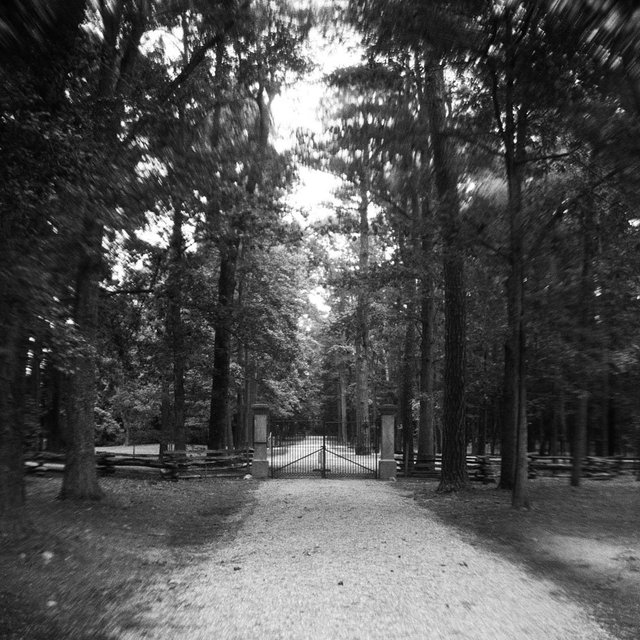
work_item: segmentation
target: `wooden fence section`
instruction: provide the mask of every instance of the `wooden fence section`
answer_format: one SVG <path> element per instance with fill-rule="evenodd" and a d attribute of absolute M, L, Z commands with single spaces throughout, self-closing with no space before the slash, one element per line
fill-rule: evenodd
<path fill-rule="evenodd" d="M 249 473 L 253 456 L 253 449 L 243 449 L 241 450 L 206 450 L 191 452 L 185 452 L 175 451 L 164 454 L 162 474 L 173 480 L 195 478 L 233 476 L 243 475 Z"/>
<path fill-rule="evenodd" d="M 582 467 L 582 476 L 587 478 L 607 480 L 620 475 L 633 474 L 640 479 L 640 458 L 618 456 L 614 457 L 599 457 L 589 456 L 584 459 Z M 544 456 L 532 454 L 529 457 L 529 478 L 563 476 L 571 475 L 572 456 Z"/>
<path fill-rule="evenodd" d="M 97 452 L 95 457 L 98 471 L 104 475 L 113 475 L 119 468 L 142 469 L 158 469 L 161 477 L 172 480 L 213 477 L 231 477 L 242 476 L 250 472 L 253 449 L 229 450 L 203 450 L 173 451 L 162 454 L 124 454 L 109 452 Z M 39 452 L 25 458 L 25 472 L 39 474 L 64 470 L 65 455 L 51 452 Z"/>
<path fill-rule="evenodd" d="M 624 456 L 614 457 L 585 457 L 582 468 L 582 475 L 586 478 L 601 480 L 606 480 L 622 475 L 634 475 L 640 481 L 640 458 Z M 572 462 L 572 456 L 543 456 L 530 453 L 528 474 L 530 479 L 541 477 L 565 477 L 571 474 Z M 495 482 L 499 476 L 501 460 L 499 456 L 466 455 L 467 470 L 470 480 L 481 482 L 485 484 Z M 437 454 L 431 469 L 419 464 L 408 465 L 409 477 L 438 478 L 441 470 L 442 456 Z M 396 453 L 397 474 L 400 478 L 405 476 L 405 461 L 402 453 Z"/>
<path fill-rule="evenodd" d="M 500 467 L 500 457 L 487 455 L 483 456 L 473 455 L 467 455 L 466 460 L 467 470 L 470 480 L 480 482 L 487 484 L 496 482 Z M 408 477 L 425 478 L 439 478 L 442 465 L 442 458 L 441 454 L 437 454 L 430 469 L 428 465 L 417 463 L 408 466 Z M 396 453 L 395 456 L 398 477 L 405 477 L 405 461 L 402 453 Z"/>

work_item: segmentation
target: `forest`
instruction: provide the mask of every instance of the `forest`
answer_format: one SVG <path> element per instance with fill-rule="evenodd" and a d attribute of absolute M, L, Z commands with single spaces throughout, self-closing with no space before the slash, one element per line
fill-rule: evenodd
<path fill-rule="evenodd" d="M 94 454 L 95 445 L 155 442 L 181 450 L 194 443 L 216 450 L 251 445 L 251 404 L 266 402 L 274 418 L 341 422 L 363 447 L 384 403 L 397 404 L 397 448 L 424 462 L 442 454 L 441 492 L 467 486 L 466 452 L 500 454 L 500 488 L 513 492 L 514 507 L 528 506 L 527 454 L 573 455 L 575 485 L 585 456 L 637 455 L 640 444 L 640 277 L 640 135 L 640 12 L 631 0 L 315 0 L 10 0 L 0 10 L 0 531 L 23 527 L 25 454 L 43 449 L 66 453 L 61 498 L 94 499 L 101 495 Z M 272 113 L 279 100 L 321 86 L 317 122 L 278 124 Z M 324 183 L 325 174 L 337 185 L 317 205 L 301 203 L 302 181 Z M 327 68 L 328 51 L 357 51 L 357 60 Z"/>

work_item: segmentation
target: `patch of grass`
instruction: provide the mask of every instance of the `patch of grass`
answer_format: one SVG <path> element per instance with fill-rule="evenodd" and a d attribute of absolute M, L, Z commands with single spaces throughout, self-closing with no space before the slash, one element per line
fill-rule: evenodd
<path fill-rule="evenodd" d="M 437 494 L 433 482 L 415 485 L 415 497 L 418 502 L 467 536 L 472 544 L 480 544 L 514 561 L 523 563 L 534 574 L 550 578 L 580 602 L 622 640 L 637 640 L 640 627 L 640 484 L 629 476 L 609 481 L 584 480 L 580 488 L 571 488 L 566 478 L 541 478 L 529 483 L 532 506 L 530 510 L 512 510 L 510 493 L 490 487 L 478 487 L 456 494 Z"/>
<path fill-rule="evenodd" d="M 120 627 L 135 626 L 138 612 L 131 609 L 130 596 L 152 582 L 157 575 L 188 562 L 190 557 L 213 545 L 219 545 L 235 534 L 251 504 L 255 483 L 241 480 L 214 479 L 177 482 L 112 477 L 102 478 L 105 499 L 89 503 L 57 500 L 61 481 L 58 477 L 29 477 L 27 509 L 33 532 L 18 544 L 4 545 L 0 550 L 0 636 L 2 640 L 66 638 L 72 640 L 87 639 L 114 640 L 108 631 L 116 614 Z"/>

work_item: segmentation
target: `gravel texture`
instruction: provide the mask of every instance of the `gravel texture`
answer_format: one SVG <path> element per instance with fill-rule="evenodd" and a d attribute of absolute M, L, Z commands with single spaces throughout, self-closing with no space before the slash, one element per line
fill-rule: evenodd
<path fill-rule="evenodd" d="M 396 638 L 420 640 L 462 638 L 473 640 L 591 640 L 612 638 L 577 604 L 569 599 L 554 583 L 534 577 L 524 569 L 466 540 L 412 500 L 414 494 L 397 483 L 357 480 L 269 480 L 258 487 L 255 504 L 234 539 L 201 555 L 197 563 L 165 577 L 140 594 L 136 623 L 108 630 L 123 640 L 182 638 L 196 639 L 361 639 Z"/>

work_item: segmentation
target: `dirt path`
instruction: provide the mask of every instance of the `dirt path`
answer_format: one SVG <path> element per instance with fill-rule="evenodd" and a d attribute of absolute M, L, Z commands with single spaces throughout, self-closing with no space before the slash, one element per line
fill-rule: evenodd
<path fill-rule="evenodd" d="M 378 481 L 282 481 L 264 482 L 257 491 L 257 503 L 232 542 L 200 557 L 198 564 L 164 578 L 139 595 L 139 615 L 134 625 L 108 630 L 123 640 L 148 638 L 231 639 L 365 639 L 369 638 L 507 640 L 607 639 L 612 638 L 551 582 L 535 579 L 523 569 L 465 541 L 451 528 L 444 525 L 396 486 Z"/>

